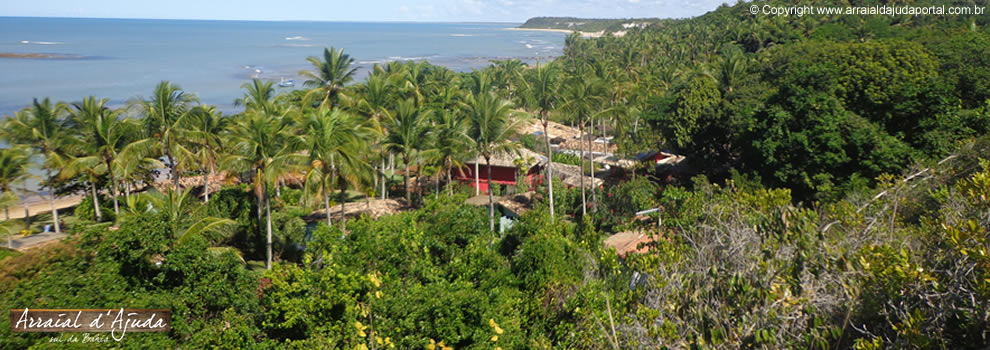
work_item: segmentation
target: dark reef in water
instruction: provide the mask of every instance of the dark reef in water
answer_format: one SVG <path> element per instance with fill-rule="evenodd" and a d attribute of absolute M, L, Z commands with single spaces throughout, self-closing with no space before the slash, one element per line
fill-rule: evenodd
<path fill-rule="evenodd" d="M 67 60 L 90 59 L 97 58 L 95 57 L 72 54 L 48 53 L 18 53 L 0 52 L 0 58 L 19 59 L 50 59 Z"/>

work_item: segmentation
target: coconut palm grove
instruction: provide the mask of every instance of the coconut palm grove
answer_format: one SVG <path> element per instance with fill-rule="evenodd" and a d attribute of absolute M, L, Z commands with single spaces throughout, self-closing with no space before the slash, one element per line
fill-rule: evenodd
<path fill-rule="evenodd" d="M 887 349 L 984 349 L 990 346 L 990 18 L 986 15 L 768 16 L 749 12 L 756 2 L 726 5 L 696 18 L 660 20 L 596 38 L 568 35 L 563 55 L 547 62 L 495 61 L 482 71 L 458 72 L 423 61 L 377 63 L 366 76 L 357 76 L 355 59 L 342 47 L 315 48 L 299 87 L 279 90 L 277 82 L 256 79 L 244 82 L 237 114 L 204 104 L 174 81 L 161 81 L 119 107 L 96 95 L 62 102 L 40 97 L 1 122 L 0 179 L 7 241 L 52 230 L 65 236 L 31 249 L 0 251 L 0 309 L 128 308 L 172 310 L 170 332 L 127 334 L 123 340 L 100 344 L 52 344 L 52 333 L 12 333 L 8 318 L 0 318 L 0 348 L 101 347 L 139 348 L 450 349 Z M 50 209 L 13 219 L 30 195 L 42 197 Z M 986 1 L 902 1 L 910 6 L 987 6 Z M 873 6 L 875 1 L 816 1 L 816 5 Z M 82 202 L 60 210 L 55 201 L 74 196 Z"/>

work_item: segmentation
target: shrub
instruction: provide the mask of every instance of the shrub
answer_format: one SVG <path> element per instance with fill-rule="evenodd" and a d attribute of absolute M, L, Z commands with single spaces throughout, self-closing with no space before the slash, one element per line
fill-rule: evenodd
<path fill-rule="evenodd" d="M 93 204 L 93 200 L 91 196 L 85 196 L 81 202 L 77 205 L 73 211 L 73 213 L 79 220 L 90 221 L 96 221 L 95 209 Z M 114 212 L 112 199 L 110 199 L 99 197 L 100 208 L 102 219 L 101 221 L 114 221 L 116 217 Z"/>

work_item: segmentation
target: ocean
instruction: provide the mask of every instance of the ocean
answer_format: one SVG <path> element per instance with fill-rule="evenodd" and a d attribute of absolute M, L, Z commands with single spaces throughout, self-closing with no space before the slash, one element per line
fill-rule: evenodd
<path fill-rule="evenodd" d="M 372 64 L 398 60 L 425 60 L 461 72 L 486 67 L 490 60 L 516 58 L 531 64 L 538 60 L 547 61 L 561 54 L 566 33 L 505 30 L 518 25 L 503 23 L 362 23 L 356 22 L 240 21 L 51 18 L 0 17 L 0 53 L 28 54 L 33 52 L 59 58 L 0 58 L 0 115 L 6 116 L 30 104 L 33 98 L 51 97 L 55 101 L 74 102 L 90 95 L 109 99 L 112 106 L 121 106 L 131 99 L 150 95 L 158 81 L 168 80 L 197 95 L 203 103 L 214 105 L 228 113 L 237 111 L 232 102 L 244 93 L 240 86 L 254 77 L 276 81 L 294 79 L 299 89 L 303 80 L 296 75 L 299 70 L 310 69 L 306 56 L 322 56 L 323 47 L 341 48 L 355 60 L 358 81 L 364 80 Z"/>

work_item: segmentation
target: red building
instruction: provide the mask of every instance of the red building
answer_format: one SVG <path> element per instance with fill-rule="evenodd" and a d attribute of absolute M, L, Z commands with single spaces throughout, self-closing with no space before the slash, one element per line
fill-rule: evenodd
<path fill-rule="evenodd" d="M 518 154 L 513 153 L 497 155 L 490 160 L 492 183 L 506 185 L 516 185 L 517 174 L 525 173 L 525 181 L 531 189 L 543 183 L 543 177 L 542 173 L 546 158 L 523 147 Z M 453 172 L 457 181 L 475 186 L 475 169 L 476 163 L 478 168 L 478 186 L 480 192 L 487 193 L 489 188 L 487 166 L 484 158 L 480 157 L 465 162 L 466 167 Z M 525 171 L 520 171 L 519 166 L 525 167 Z"/>

